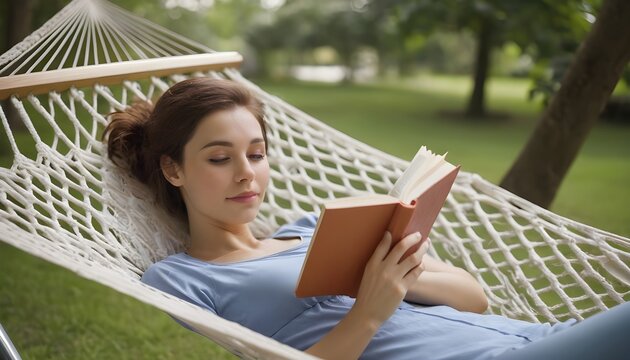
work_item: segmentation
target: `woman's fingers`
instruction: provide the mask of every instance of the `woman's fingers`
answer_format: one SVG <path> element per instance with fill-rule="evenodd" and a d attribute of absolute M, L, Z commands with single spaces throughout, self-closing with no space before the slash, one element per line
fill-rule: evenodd
<path fill-rule="evenodd" d="M 415 268 L 422 265 L 422 261 L 424 257 L 428 250 L 430 243 L 428 240 L 425 240 L 418 250 L 411 254 L 401 262 L 400 270 L 402 274 L 407 274 Z"/>
<path fill-rule="evenodd" d="M 400 260 L 403 255 L 409 248 L 418 243 L 421 239 L 421 235 L 418 231 L 414 233 L 410 234 L 405 237 L 398 242 L 391 250 L 387 256 L 385 260 L 386 262 L 398 264 Z"/>
<path fill-rule="evenodd" d="M 386 231 L 382 239 L 376 248 L 368 263 L 380 263 L 387 255 L 391 246 L 392 237 L 390 232 Z"/>
<path fill-rule="evenodd" d="M 413 246 L 418 244 L 421 238 L 419 234 L 410 235 L 405 237 L 392 247 L 393 240 L 390 233 L 386 232 L 371 257 L 365 269 L 353 309 L 357 309 L 358 313 L 362 314 L 380 323 L 386 321 L 403 299 L 409 288 L 423 271 L 422 259 L 428 248 L 428 243 L 424 244 L 410 256 L 401 261 L 401 257 Z"/>
<path fill-rule="evenodd" d="M 421 263 L 413 268 L 404 276 L 402 280 L 405 287 L 405 288 L 409 289 L 415 282 L 422 273 L 424 270 L 424 265 Z"/>

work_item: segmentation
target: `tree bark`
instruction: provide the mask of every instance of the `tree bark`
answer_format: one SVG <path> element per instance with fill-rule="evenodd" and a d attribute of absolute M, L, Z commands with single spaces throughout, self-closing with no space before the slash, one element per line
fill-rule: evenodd
<path fill-rule="evenodd" d="M 473 90 L 465 113 L 466 117 L 473 118 L 481 118 L 486 114 L 485 103 L 485 85 L 490 65 L 490 55 L 492 48 L 492 36 L 493 29 L 491 20 L 483 18 L 481 24 L 478 34 L 476 48 L 476 56 L 474 72 L 474 81 Z"/>
<path fill-rule="evenodd" d="M 7 28 L 7 37 L 6 39 L 7 49 L 11 47 L 23 39 L 31 32 L 32 20 L 33 0 L 12 0 L 8 2 L 8 8 L 6 20 Z"/>
<path fill-rule="evenodd" d="M 511 168 L 502 181 L 500 186 L 534 203 L 546 208 L 551 204 L 562 181 L 611 94 L 630 58 L 630 0 L 605 0 L 599 15 L 590 32 L 579 48 L 574 59 L 561 83 L 561 87 L 544 113 L 528 142 Z"/>
<path fill-rule="evenodd" d="M 22 40 L 31 33 L 32 21 L 33 0 L 10 0 L 7 4 L 7 10 L 5 16 L 6 32 L 5 43 L 7 48 L 2 51 L 3 53 Z M 10 126 L 13 130 L 24 129 L 25 127 L 13 106 L 8 99 L 2 101 L 1 105 Z"/>

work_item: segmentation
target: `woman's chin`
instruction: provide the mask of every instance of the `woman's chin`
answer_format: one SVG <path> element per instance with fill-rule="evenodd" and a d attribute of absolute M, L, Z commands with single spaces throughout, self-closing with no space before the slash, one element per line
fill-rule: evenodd
<path fill-rule="evenodd" d="M 232 218 L 232 221 L 236 223 L 242 224 L 246 224 L 250 223 L 255 220 L 257 216 L 259 211 L 259 207 L 255 207 L 237 212 Z"/>

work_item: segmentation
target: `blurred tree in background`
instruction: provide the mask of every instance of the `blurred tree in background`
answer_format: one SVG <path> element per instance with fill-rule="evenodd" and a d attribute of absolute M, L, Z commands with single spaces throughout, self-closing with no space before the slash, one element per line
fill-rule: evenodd
<path fill-rule="evenodd" d="M 510 53 L 512 65 L 504 66 L 503 72 L 522 76 L 531 75 L 535 81 L 531 96 L 541 96 L 546 100 L 557 90 L 559 80 L 577 46 L 590 27 L 600 0 L 523 1 L 507 0 L 324 0 L 317 1 L 295 0 L 159 0 L 110 0 L 126 9 L 217 50 L 237 50 L 245 55 L 244 72 L 265 76 L 288 74 L 291 66 L 303 64 L 344 66 L 346 72 L 345 81 L 353 81 L 355 71 L 362 65 L 361 54 L 375 53 L 376 74 L 382 77 L 388 74 L 409 75 L 419 68 L 441 72 L 470 73 L 475 81 L 464 115 L 478 119 L 486 116 L 485 86 L 488 76 L 493 73 L 493 61 Z M 23 0 L 4 2 L 1 21 L 6 31 L 2 39 L 4 51 L 38 27 L 70 0 Z M 501 72 L 499 64 L 495 64 L 494 73 Z"/>
<path fill-rule="evenodd" d="M 438 30 L 452 30 L 472 33 L 475 39 L 473 78 L 473 89 L 465 113 L 467 117 L 481 119 L 486 116 L 485 93 L 485 84 L 490 73 L 492 53 L 508 43 L 516 44 L 522 52 L 537 60 L 547 59 L 568 46 L 573 51 L 590 26 L 585 16 L 590 8 L 584 0 L 544 1 L 490 0 L 451 0 L 431 1 L 401 0 L 392 2 L 399 15 L 402 36 L 409 36 L 418 33 L 428 33 Z"/>

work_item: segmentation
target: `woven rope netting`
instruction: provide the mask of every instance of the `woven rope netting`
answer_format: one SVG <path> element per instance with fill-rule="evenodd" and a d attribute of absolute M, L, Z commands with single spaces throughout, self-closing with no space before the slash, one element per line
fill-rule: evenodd
<path fill-rule="evenodd" d="M 0 110 L 0 116 L 13 157 L 11 165 L 0 168 L 0 240 L 155 306 L 195 326 L 202 333 L 234 353 L 247 358 L 296 358 L 309 356 L 141 283 L 140 274 L 153 262 L 181 249 L 186 237 L 183 227 L 155 206 L 148 191 L 106 159 L 106 149 L 100 140 L 108 112 L 123 109 L 135 99 L 154 99 L 174 83 L 190 76 L 207 76 L 233 79 L 250 87 L 265 104 L 268 127 L 271 179 L 264 204 L 252 227 L 256 236 L 267 236 L 279 226 L 310 212 L 319 212 L 319 205 L 329 199 L 367 193 L 386 193 L 409 163 L 380 151 L 339 132 L 257 87 L 233 68 L 124 81 L 111 86 L 96 85 L 37 95 L 13 96 L 8 100 L 27 131 L 11 131 L 6 104 Z M 431 234 L 434 256 L 467 269 L 482 283 L 490 301 L 490 312 L 533 321 L 557 321 L 572 317 L 581 319 L 630 299 L 630 240 L 553 214 L 488 182 L 477 175 L 461 171 Z M 214 52 L 105 2 L 94 0 L 75 0 L 35 33 L 0 57 L 0 79 L 8 81 L 14 76 L 55 69 L 150 58 Z"/>

